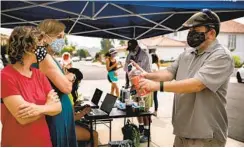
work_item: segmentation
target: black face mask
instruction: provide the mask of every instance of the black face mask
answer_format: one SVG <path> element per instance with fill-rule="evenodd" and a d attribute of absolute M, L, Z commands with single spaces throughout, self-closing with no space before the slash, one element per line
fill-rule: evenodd
<path fill-rule="evenodd" d="M 196 32 L 194 29 L 193 31 L 189 31 L 187 38 L 187 42 L 189 46 L 194 48 L 197 47 L 202 44 L 205 40 L 205 33 L 207 32 Z"/>
<path fill-rule="evenodd" d="M 132 44 L 131 42 L 128 46 L 127 50 L 130 52 L 133 52 L 137 46 L 137 44 Z"/>
<path fill-rule="evenodd" d="M 35 51 L 36 58 L 38 63 L 39 63 L 44 60 L 47 54 L 47 51 L 45 46 L 37 46 L 37 49 Z"/>

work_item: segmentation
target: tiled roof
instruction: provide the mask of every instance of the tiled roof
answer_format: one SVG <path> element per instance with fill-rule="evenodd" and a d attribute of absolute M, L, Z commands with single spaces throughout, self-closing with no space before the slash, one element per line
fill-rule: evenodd
<path fill-rule="evenodd" d="M 220 32 L 223 33 L 244 33 L 244 24 L 239 23 L 231 20 L 232 21 L 228 21 L 221 23 Z"/>

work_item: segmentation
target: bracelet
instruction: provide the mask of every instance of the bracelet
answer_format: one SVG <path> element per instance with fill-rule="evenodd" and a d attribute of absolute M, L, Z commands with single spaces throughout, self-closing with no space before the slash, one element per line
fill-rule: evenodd
<path fill-rule="evenodd" d="M 164 92 L 164 82 L 162 81 L 160 81 L 160 92 Z"/>

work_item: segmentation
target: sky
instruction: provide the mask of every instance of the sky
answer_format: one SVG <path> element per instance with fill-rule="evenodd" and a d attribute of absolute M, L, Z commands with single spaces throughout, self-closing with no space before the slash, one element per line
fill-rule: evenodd
<path fill-rule="evenodd" d="M 93 48 L 91 47 L 101 48 L 101 43 L 100 45 L 101 38 L 85 37 L 81 36 L 77 36 L 69 35 L 68 37 L 67 35 L 69 43 L 75 44 L 75 45 L 83 47 L 85 46 L 86 47 Z M 0 28 L 0 33 L 10 35 L 12 31 L 12 29 Z M 244 24 L 244 17 L 237 19 L 234 20 L 240 23 Z M 115 40 L 115 45 L 114 45 L 115 47 L 119 46 L 119 41 L 117 40 Z"/>

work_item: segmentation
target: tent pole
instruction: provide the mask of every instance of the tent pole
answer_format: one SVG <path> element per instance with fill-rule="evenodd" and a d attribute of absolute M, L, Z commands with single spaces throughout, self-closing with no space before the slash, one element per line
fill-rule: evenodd
<path fill-rule="evenodd" d="M 114 18 L 127 17 L 133 17 L 138 15 L 143 16 L 152 15 L 156 15 L 169 14 L 176 13 L 176 11 L 169 11 L 167 12 L 160 12 L 146 13 L 130 14 L 119 15 L 107 16 L 96 17 L 97 20 L 100 19 Z M 215 10 L 217 11 L 213 11 L 218 13 L 225 12 L 233 12 L 244 11 L 242 10 Z M 177 12 L 177 14 L 193 14 L 197 12 L 200 12 L 198 11 L 183 11 L 181 12 Z"/>
<path fill-rule="evenodd" d="M 96 19 L 97 16 L 110 4 L 108 3 L 107 3 L 93 16 L 93 19 Z"/>
<path fill-rule="evenodd" d="M 2 13 L 0 14 L 14 19 L 22 21 L 28 23 L 35 25 L 39 25 L 38 24 L 29 22 L 27 20 L 23 19 L 10 15 Z"/>
<path fill-rule="evenodd" d="M 69 11 L 57 8 L 49 6 L 44 6 L 40 5 L 40 7 L 49 8 L 47 9 L 55 10 L 61 12 L 68 13 L 66 14 L 71 14 L 77 16 L 79 16 L 79 14 Z M 23 1 L 26 3 L 33 4 L 34 5 L 38 5 L 36 3 L 28 1 Z M 87 19 L 91 19 L 91 18 L 85 15 L 80 15 L 83 17 Z"/>
<path fill-rule="evenodd" d="M 58 3 L 63 2 L 65 1 L 53 1 L 49 2 L 40 4 L 33 5 L 20 7 L 8 9 L 3 10 L 0 12 L 7 12 L 19 10 L 33 8 L 38 7 L 42 5 L 48 5 Z M 24 0 L 23 2 L 25 2 Z"/>
<path fill-rule="evenodd" d="M 116 36 L 121 37 L 125 39 L 129 40 L 132 39 L 123 35 L 118 34 L 110 31 L 100 29 L 100 28 L 94 26 L 81 22 L 78 21 L 77 23 L 78 23 L 85 26 L 95 29 L 100 30 L 102 31 Z M 73 20 L 72 19 L 72 21 L 73 21 Z"/>
<path fill-rule="evenodd" d="M 97 30 L 86 31 L 80 32 L 72 33 L 72 35 L 80 34 L 91 33 L 96 32 L 103 31 L 107 30 L 105 31 L 113 30 L 122 29 L 131 28 L 135 26 L 126 26 L 124 27 L 118 27 L 105 29 Z"/>
<path fill-rule="evenodd" d="M 176 15 L 174 14 L 176 13 L 172 14 L 166 18 L 161 21 L 160 23 L 149 29 L 143 33 L 136 37 L 136 40 L 141 37 L 155 28 L 159 25 L 161 24 L 170 18 L 174 15 Z"/>
<path fill-rule="evenodd" d="M 69 35 L 70 33 L 76 24 L 82 14 L 85 10 L 89 3 L 89 1 L 87 1 L 85 5 L 81 11 L 79 16 L 73 24 L 68 33 Z"/>
<path fill-rule="evenodd" d="M 164 28 L 169 30 L 170 31 L 175 31 L 170 28 L 166 26 L 160 24 L 158 25 L 158 23 L 149 19 L 146 18 L 140 15 L 136 14 L 135 13 L 120 6 L 116 4 L 112 3 L 110 4 L 116 7 L 129 13 L 134 14 L 138 17 L 145 20 L 150 22 L 154 24 Z"/>

